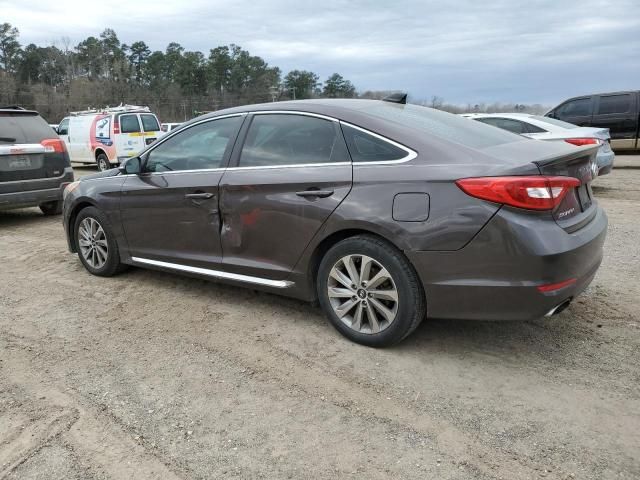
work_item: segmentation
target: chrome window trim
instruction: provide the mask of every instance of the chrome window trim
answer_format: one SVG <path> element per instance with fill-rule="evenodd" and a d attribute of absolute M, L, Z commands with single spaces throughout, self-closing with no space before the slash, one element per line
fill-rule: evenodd
<path fill-rule="evenodd" d="M 372 136 L 388 143 L 407 152 L 407 156 L 400 159 L 365 162 L 352 162 L 354 166 L 379 165 L 390 165 L 404 163 L 408 162 L 414 159 L 418 156 L 417 152 L 403 145 L 388 138 L 356 125 L 340 120 L 340 124 L 350 127 Z"/>
<path fill-rule="evenodd" d="M 308 112 L 292 110 L 265 110 L 261 111 L 255 111 L 249 112 L 254 115 L 269 114 L 288 114 L 306 116 L 319 118 L 334 122 L 340 122 L 340 120 L 334 117 L 329 116 L 325 115 Z"/>
<path fill-rule="evenodd" d="M 352 162 L 326 162 L 322 163 L 301 164 L 279 165 L 257 166 L 233 167 L 226 168 L 227 171 L 256 170 L 269 169 L 297 168 L 321 167 L 338 166 L 348 166 L 352 165 Z"/>
<path fill-rule="evenodd" d="M 294 282 L 283 280 L 273 280 L 252 276 L 233 273 L 216 270 L 166 262 L 138 257 L 131 257 L 132 261 L 137 263 L 149 265 L 203 275 L 229 280 L 257 284 L 277 288 L 288 288 L 294 285 Z"/>

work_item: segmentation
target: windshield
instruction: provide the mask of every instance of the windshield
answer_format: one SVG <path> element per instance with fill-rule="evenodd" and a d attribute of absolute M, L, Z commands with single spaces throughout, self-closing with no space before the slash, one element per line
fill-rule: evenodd
<path fill-rule="evenodd" d="M 576 125 L 566 122 L 548 117 L 533 115 L 530 118 L 543 122 L 563 128 L 570 129 L 579 128 Z"/>
<path fill-rule="evenodd" d="M 420 106 L 408 104 L 407 105 L 378 103 L 372 102 L 371 106 L 364 107 L 362 111 L 373 116 L 379 117 L 404 126 L 422 131 L 449 141 L 454 142 L 473 148 L 485 148 L 522 140 L 522 137 L 500 129 L 479 122 L 475 122 L 463 117 L 437 110 Z"/>

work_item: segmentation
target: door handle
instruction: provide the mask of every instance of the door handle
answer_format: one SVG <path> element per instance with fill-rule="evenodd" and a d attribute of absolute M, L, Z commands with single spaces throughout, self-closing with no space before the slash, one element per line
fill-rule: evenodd
<path fill-rule="evenodd" d="M 312 197 L 325 198 L 330 196 L 334 194 L 334 190 L 304 190 L 306 191 L 302 191 L 296 192 L 296 195 L 302 197 Z"/>
<path fill-rule="evenodd" d="M 201 193 L 196 193 L 186 194 L 185 197 L 187 199 L 210 199 L 214 197 L 214 193 L 207 193 L 203 192 Z"/>

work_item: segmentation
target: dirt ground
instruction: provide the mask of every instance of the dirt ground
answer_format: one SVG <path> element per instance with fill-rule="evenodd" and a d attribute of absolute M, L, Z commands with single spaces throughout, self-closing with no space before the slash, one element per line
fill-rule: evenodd
<path fill-rule="evenodd" d="M 351 344 L 331 328 L 317 308 L 295 300 L 136 268 L 109 280 L 87 275 L 77 258 L 67 252 L 59 218 L 44 218 L 37 209 L 0 213 L 0 479 L 340 478 L 501 479 L 640 479 L 640 169 L 620 168 L 596 181 L 594 190 L 610 217 L 605 259 L 593 285 L 561 315 L 529 322 L 426 321 L 404 344 L 380 351 Z M 619 157 L 620 166 L 640 165 L 640 157 Z"/>

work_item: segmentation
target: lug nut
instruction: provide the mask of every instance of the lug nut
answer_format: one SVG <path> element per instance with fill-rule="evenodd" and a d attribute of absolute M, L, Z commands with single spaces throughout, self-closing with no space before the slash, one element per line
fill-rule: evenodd
<path fill-rule="evenodd" d="M 369 292 L 368 295 L 369 297 L 373 297 L 373 293 Z"/>
<path fill-rule="evenodd" d="M 355 301 L 357 300 L 357 296 L 352 296 L 352 300 Z"/>

